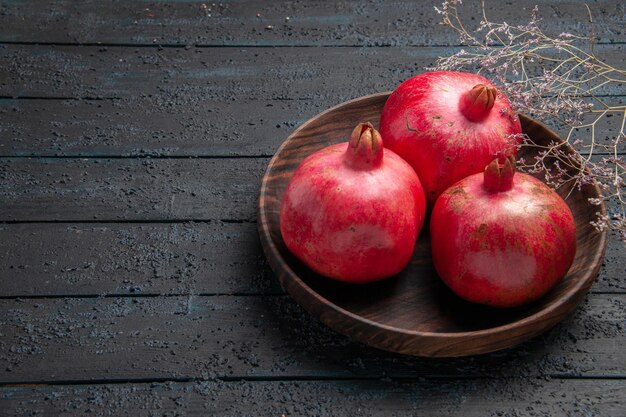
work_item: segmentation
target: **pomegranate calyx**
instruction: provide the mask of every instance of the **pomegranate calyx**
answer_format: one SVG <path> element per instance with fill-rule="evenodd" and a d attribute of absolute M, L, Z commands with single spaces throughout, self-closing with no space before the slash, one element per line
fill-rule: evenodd
<path fill-rule="evenodd" d="M 515 160 L 513 156 L 508 156 L 502 165 L 497 157 L 485 168 L 484 175 L 484 180 L 483 185 L 486 190 L 490 192 L 503 192 L 511 189 L 513 185 L 513 179 L 515 172 Z"/>
<path fill-rule="evenodd" d="M 494 105 L 497 95 L 497 91 L 495 87 L 482 84 L 478 84 L 461 96 L 459 103 L 459 108 L 462 114 L 469 120 L 475 122 L 479 122 L 488 116 Z"/>
<path fill-rule="evenodd" d="M 348 165 L 356 169 L 369 169 L 381 165 L 383 154 L 383 145 L 382 138 L 379 132 L 375 129 L 371 123 L 360 123 L 356 126 L 351 135 L 348 148 L 346 154 L 346 161 Z"/>

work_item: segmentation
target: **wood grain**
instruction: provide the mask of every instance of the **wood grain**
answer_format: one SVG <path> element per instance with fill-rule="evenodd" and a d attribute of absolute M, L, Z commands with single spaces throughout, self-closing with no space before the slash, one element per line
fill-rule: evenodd
<path fill-rule="evenodd" d="M 375 45 L 407 46 L 458 44 L 457 36 L 451 29 L 435 24 L 441 20 L 432 7 L 442 2 L 418 2 L 407 0 L 376 2 L 351 1 L 329 2 L 323 0 L 282 2 L 228 1 L 215 3 L 203 1 L 126 1 L 102 2 L 95 0 L 75 2 L 71 0 L 4 1 L 0 9 L 0 41 L 25 42 L 66 42 L 79 43 L 247 45 L 278 46 L 309 45 L 313 46 L 342 45 L 370 46 Z M 582 1 L 550 1 L 542 1 L 539 8 L 544 30 L 553 36 L 567 31 L 584 37 L 589 32 L 587 11 Z M 626 38 L 623 28 L 624 11 L 616 1 L 604 0 L 591 3 L 595 25 L 595 32 L 601 42 L 623 42 Z M 495 21 L 504 20 L 511 24 L 526 24 L 530 17 L 530 12 L 537 2 L 532 0 L 518 0 L 514 2 L 487 2 L 488 16 Z M 478 24 L 480 16 L 478 2 L 467 2 L 462 8 L 468 27 Z"/>
<path fill-rule="evenodd" d="M 626 294 L 606 295 L 594 294 L 554 330 L 514 348 L 496 353 L 464 358 L 422 358 L 386 352 L 355 342 L 330 330 L 301 308 L 289 296 L 248 296 L 122 297 L 0 300 L 0 384 L 89 382 L 228 378 L 233 379 L 296 379 L 460 377 L 467 378 L 566 378 L 623 377 L 623 364 L 626 358 L 623 347 L 626 342 Z"/>
<path fill-rule="evenodd" d="M 460 47 L 386 48 L 336 47 L 332 48 L 254 48 L 238 47 L 216 48 L 157 48 L 88 46 L 0 45 L 0 97 L 137 98 L 152 98 L 158 111 L 186 102 L 191 105 L 213 100 L 238 101 L 245 99 L 312 99 L 316 101 L 326 99 L 335 104 L 368 94 L 392 90 L 402 81 L 425 70 L 434 64 L 437 58 L 459 51 Z M 626 44 L 612 45 L 599 45 L 594 51 L 601 59 L 623 68 Z M 594 90 L 598 96 L 625 94 L 623 85 L 612 83 Z M 529 75 L 537 74 L 538 68 L 528 64 L 525 69 Z"/>
<path fill-rule="evenodd" d="M 181 223 L 29 223 L 0 225 L 0 278 L 0 297 L 61 297 L 111 295 L 224 294 L 284 294 L 268 264 L 259 242 L 256 223 L 234 223 L 216 222 L 204 223 L 185 222 Z M 626 252 L 615 233 L 609 235 L 607 251 L 598 279 L 590 289 L 595 293 L 622 293 L 626 291 Z"/>
<path fill-rule="evenodd" d="M 194 294 L 281 294 L 282 290 L 267 265 L 259 243 L 255 223 L 227 223 L 218 221 L 207 223 L 56 223 L 0 224 L 0 278 L 0 297 L 47 296 L 99 296 L 115 294 L 141 295 Z"/>
<path fill-rule="evenodd" d="M 599 233 L 589 224 L 604 207 L 589 206 L 588 198 L 599 197 L 598 188 L 590 185 L 571 195 L 567 201 L 574 214 L 577 230 L 577 253 L 573 264 L 565 278 L 539 301 L 516 309 L 498 310 L 471 304 L 459 299 L 441 283 L 432 266 L 428 230 L 423 230 L 418 239 L 413 257 L 407 268 L 391 279 L 370 285 L 357 287 L 332 281 L 313 273 L 291 255 L 285 246 L 280 234 L 279 210 L 284 190 L 297 166 L 306 156 L 332 143 L 343 142 L 358 122 L 370 121 L 376 125 L 389 93 L 381 93 L 344 103 L 315 116 L 297 129 L 283 144 L 271 161 L 264 176 L 260 191 L 258 220 L 261 242 L 270 263 L 284 288 L 306 309 L 330 327 L 357 340 L 379 348 L 407 354 L 426 356 L 462 356 L 489 352 L 516 345 L 548 329 L 557 323 L 580 302 L 598 274 L 606 246 L 606 232 Z M 540 124 L 522 116 L 522 129 L 537 144 L 546 144 L 560 139 Z M 519 157 L 533 158 L 532 151 L 525 147 Z"/>
<path fill-rule="evenodd" d="M 199 220 L 222 220 L 255 221 L 255 207 L 254 200 L 267 158 L 260 158 L 240 160 L 220 159 L 45 159 L 18 159 L 0 159 L 0 199 L 0 218 L 4 221 L 81 221 L 134 220 L 138 221 Z"/>
<path fill-rule="evenodd" d="M 252 382 L 248 381 L 226 382 L 222 381 L 110 384 L 62 386 L 7 387 L 0 391 L 0 400 L 7 415 L 21 415 L 35 411 L 44 415 L 64 415 L 71 412 L 82 415 L 106 416 L 110 415 L 129 416 L 186 414 L 191 415 L 252 416 L 262 415 L 267 416 L 295 415 L 302 416 L 354 416 L 356 412 L 361 416 L 408 416 L 412 415 L 482 417 L 486 415 L 529 416 L 538 414 L 553 415 L 619 416 L 622 411 L 623 399 L 626 395 L 626 383 L 622 380 L 534 380 L 530 382 L 518 377 L 514 379 L 383 381 L 360 380 L 342 381 L 308 381 L 288 382 L 280 381 Z M 528 398 L 534 399 L 529 406 Z"/>
<path fill-rule="evenodd" d="M 243 99 L 235 101 L 226 98 L 215 100 L 198 100 L 192 97 L 185 97 L 176 102 L 166 103 L 159 97 L 122 98 L 117 100 L 88 100 L 0 99 L 0 129 L 3 135 L 0 144 L 0 156 L 83 156 L 87 157 L 126 156 L 187 156 L 191 157 L 230 156 L 271 156 L 288 133 L 328 103 L 327 108 L 334 104 L 325 100 L 267 100 Z M 33 114 L 38 119 L 38 123 L 32 123 Z"/>

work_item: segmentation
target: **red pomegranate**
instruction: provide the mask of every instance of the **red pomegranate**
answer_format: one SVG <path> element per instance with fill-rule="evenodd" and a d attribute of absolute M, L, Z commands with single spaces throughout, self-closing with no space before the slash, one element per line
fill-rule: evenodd
<path fill-rule="evenodd" d="M 405 159 L 416 171 L 424 188 L 428 205 L 432 207 L 437 197 L 447 188 L 457 181 L 469 175 L 480 172 L 497 156 L 515 155 L 517 149 L 515 145 L 521 141 L 521 126 L 506 97 L 502 94 L 486 79 L 475 74 L 445 71 L 422 73 L 402 83 L 389 97 L 383 109 L 380 122 L 380 132 L 385 142 L 385 146 Z"/>
<path fill-rule="evenodd" d="M 354 283 L 365 283 L 389 277 L 401 271 L 411 258 L 416 239 L 422 227 L 425 215 L 425 198 L 419 179 L 411 167 L 401 158 L 391 151 L 384 149 L 381 136 L 370 123 L 358 125 L 352 133 L 350 141 L 325 148 L 307 157 L 296 170 L 286 189 L 281 207 L 280 224 L 283 240 L 290 251 L 312 269 L 320 274 L 339 280 Z"/>
<path fill-rule="evenodd" d="M 536 300 L 547 292 L 567 273 L 574 259 L 576 248 L 575 224 L 572 213 L 567 205 L 559 195 L 540 181 L 524 173 L 515 173 L 515 162 L 511 155 L 502 166 L 497 159 L 487 166 L 483 174 L 475 174 L 458 182 L 444 192 L 436 202 L 432 212 L 430 224 L 433 262 L 438 273 L 445 283 L 459 296 L 469 301 L 497 307 L 513 307 Z"/>

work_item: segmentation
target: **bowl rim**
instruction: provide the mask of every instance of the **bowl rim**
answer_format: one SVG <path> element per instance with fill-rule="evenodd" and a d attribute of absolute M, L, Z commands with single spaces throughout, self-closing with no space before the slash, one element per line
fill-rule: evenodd
<path fill-rule="evenodd" d="M 550 317 L 564 307 L 578 296 L 585 293 L 595 280 L 606 251 L 608 230 L 598 232 L 599 242 L 593 255 L 593 264 L 597 266 L 597 271 L 586 274 L 585 279 L 581 279 L 569 290 L 546 307 L 524 318 L 502 325 L 474 331 L 452 332 L 427 332 L 415 330 L 409 330 L 384 324 L 362 317 L 343 308 L 318 293 L 296 274 L 291 267 L 285 260 L 271 237 L 267 220 L 269 216 L 265 207 L 261 202 L 263 196 L 267 193 L 269 176 L 284 149 L 292 138 L 319 118 L 346 106 L 369 99 L 388 97 L 392 91 L 386 91 L 363 96 L 346 101 L 331 107 L 313 116 L 291 133 L 281 144 L 269 162 L 263 176 L 257 203 L 258 229 L 265 255 L 275 273 L 278 266 L 274 264 L 275 259 L 280 259 L 288 279 L 292 280 L 318 303 L 323 305 L 339 315 L 348 317 L 374 329 L 381 329 L 406 336 L 417 336 L 423 338 L 443 338 L 454 340 L 499 335 L 515 329 L 522 329 Z M 347 334 L 312 311 L 310 303 L 303 303 L 293 295 L 288 286 L 287 291 L 295 301 L 316 317 L 320 318 L 325 324 L 354 339 L 353 335 Z M 562 140 L 558 135 L 539 121 L 520 113 L 520 119 L 526 119 L 537 124 L 551 135 Z M 601 214 L 606 215 L 606 208 L 604 202 L 598 206 L 598 210 Z M 602 195 L 597 183 L 594 179 L 592 185 L 598 195 Z M 281 286 L 286 287 L 281 281 Z"/>

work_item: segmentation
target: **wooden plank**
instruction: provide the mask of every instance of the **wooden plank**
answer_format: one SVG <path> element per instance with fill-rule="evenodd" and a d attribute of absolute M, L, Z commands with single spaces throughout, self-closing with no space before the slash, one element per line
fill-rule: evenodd
<path fill-rule="evenodd" d="M 157 224 L 127 224 L 113 223 L 91 224 L 0 224 L 0 278 L 0 297 L 87 296 L 112 294 L 145 295 L 174 294 L 279 294 L 283 293 L 266 262 L 258 241 L 256 223 L 207 223 Z M 593 292 L 626 292 L 626 253 L 616 235 L 611 233 L 604 264 L 597 281 L 592 288 Z"/>
<path fill-rule="evenodd" d="M 0 276 L 7 278 L 0 280 L 0 297 L 37 296 L 129 294 L 245 294 L 282 293 L 266 263 L 258 241 L 255 223 L 208 223 L 156 224 L 0 224 Z"/>
<path fill-rule="evenodd" d="M 4 221 L 157 220 L 213 220 L 228 219 L 251 221 L 255 219 L 256 207 L 255 203 L 262 175 L 268 162 L 268 158 L 257 158 L 233 160 L 229 159 L 19 159 L 0 159 L 0 194 L 2 201 L 0 208 L 0 219 Z"/>
<path fill-rule="evenodd" d="M 142 97 L 137 99 L 127 98 L 112 101 L 66 100 L 26 100 L 0 99 L 0 156 L 137 156 L 145 155 L 164 156 L 193 156 L 272 155 L 286 136 L 300 124 L 324 108 L 339 104 L 324 100 L 228 100 L 222 101 L 208 100 L 190 103 L 181 101 L 169 106 L 158 106 L 154 98 Z M 37 123 L 33 123 L 33 114 L 37 119 Z"/>
<path fill-rule="evenodd" d="M 265 378 L 412 377 L 437 376 L 546 377 L 551 375 L 595 377 L 624 377 L 626 360 L 623 347 L 626 342 L 626 295 L 605 295 L 595 294 L 554 330 L 516 348 L 492 354 L 460 359 L 422 359 L 387 353 L 354 343 L 324 327 L 285 296 L 225 296 L 0 300 L 0 383 L 29 383 L 147 379 L 214 378 Z"/>
<path fill-rule="evenodd" d="M 68 413 L 99 416 L 116 415 L 173 415 L 268 416 L 413 416 L 417 415 L 478 417 L 491 416 L 573 415 L 618 416 L 623 412 L 623 400 L 626 396 L 626 380 L 531 380 L 516 378 L 512 379 L 480 380 L 367 381 L 300 381 L 294 382 L 274 381 L 252 382 L 245 381 L 231 382 L 214 381 L 178 383 L 127 384 L 119 385 L 6 387 L 0 389 L 0 401 L 7 415 L 26 415 L 30 414 L 61 415 Z"/>
<path fill-rule="evenodd" d="M 4 137 L 0 144 L 0 156 L 135 156 L 142 155 L 165 156 L 246 156 L 272 155 L 284 140 L 296 127 L 323 110 L 339 103 L 330 98 L 302 100 L 208 100 L 197 102 L 180 101 L 170 106 L 160 106 L 154 96 L 101 101 L 79 100 L 38 100 L 0 99 L 0 131 Z M 614 141 L 621 124 L 617 116 L 613 115 L 596 124 L 597 143 L 608 144 Z M 612 105 L 620 105 L 626 101 L 626 96 L 613 96 L 604 99 Z M 591 132 L 581 131 L 578 137 L 589 144 Z M 555 129 L 565 138 L 568 131 Z M 619 146 L 620 151 L 626 151 L 626 142 Z M 37 123 L 33 123 L 33 117 L 37 117 Z"/>
<path fill-rule="evenodd" d="M 603 264 L 598 279 L 592 288 L 596 291 L 608 291 L 606 292 L 618 291 L 622 292 L 626 291 L 626 286 L 621 277 L 626 277 L 626 259 L 625 248 L 626 242 L 619 240 L 616 232 L 610 232 L 608 238 L 608 243 Z"/>
<path fill-rule="evenodd" d="M 201 1 L 120 1 L 112 2 L 58 0 L 48 1 L 4 1 L 0 10 L 0 41 L 25 42 L 52 42 L 168 44 L 259 45 L 445 45 L 458 43 L 456 35 L 450 30 L 437 24 L 441 20 L 432 5 L 440 6 L 441 2 L 418 4 L 409 0 L 374 2 L 355 1 L 327 2 L 322 1 L 261 3 L 250 0 L 213 3 Z M 540 3 L 544 30 L 554 36 L 567 31 L 582 36 L 590 32 L 587 11 L 582 1 L 564 1 L 549 0 Z M 624 31 L 624 11 L 618 2 L 607 0 L 591 3 L 597 34 L 600 42 L 622 42 L 626 39 Z M 530 0 L 518 0 L 514 2 L 487 2 L 488 14 L 493 21 L 506 21 L 512 24 L 524 24 L 529 21 L 530 11 L 537 2 Z M 469 2 L 461 7 L 468 27 L 477 26 L 481 18 L 477 3 Z"/>
<path fill-rule="evenodd" d="M 438 56 L 447 56 L 460 49 L 447 47 L 401 48 L 362 48 L 358 47 L 312 48 L 180 48 L 88 47 L 33 45 L 0 45 L 0 96 L 59 97 L 79 98 L 86 97 L 151 98 L 158 111 L 184 102 L 190 105 L 212 100 L 221 101 L 249 99 L 327 99 L 334 103 L 372 93 L 391 90 L 402 81 L 434 64 Z M 594 50 L 598 56 L 620 67 L 625 67 L 626 44 L 600 45 Z M 593 91 L 599 95 L 625 94 L 623 85 L 612 83 Z M 528 72 L 533 73 L 532 68 L 527 67 Z"/>
<path fill-rule="evenodd" d="M 164 48 L 90 47 L 24 45 L 0 45 L 0 96 L 71 97 L 152 97 L 157 108 L 165 108 L 184 102 L 192 105 L 210 100 L 233 101 L 249 98 L 264 100 L 276 98 L 294 99 L 327 97 L 343 100 L 375 92 L 387 90 L 423 67 L 433 64 L 438 56 L 455 50 L 450 48 L 191 48 Z"/>

